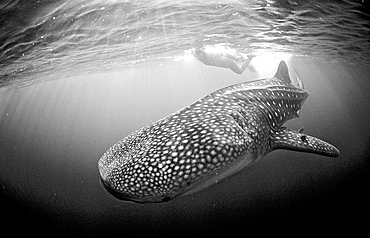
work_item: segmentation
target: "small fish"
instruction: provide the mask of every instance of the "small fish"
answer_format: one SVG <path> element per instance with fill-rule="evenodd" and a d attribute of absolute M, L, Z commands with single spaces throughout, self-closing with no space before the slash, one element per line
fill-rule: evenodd
<path fill-rule="evenodd" d="M 286 63 L 282 60 L 274 77 L 229 86 L 216 91 L 202 98 L 190 105 L 158 121 L 139 129 L 113 145 L 99 160 L 98 167 L 102 184 L 107 191 L 119 199 L 143 203 L 168 201 L 177 197 L 197 192 L 226 179 L 246 169 L 273 150 L 280 149 L 299 151 L 334 157 L 339 156 L 339 150 L 332 145 L 314 137 L 304 134 L 302 129 L 295 131 L 282 126 L 287 120 L 297 117 L 302 106 L 309 94 L 305 89 L 294 86 L 290 79 Z"/>

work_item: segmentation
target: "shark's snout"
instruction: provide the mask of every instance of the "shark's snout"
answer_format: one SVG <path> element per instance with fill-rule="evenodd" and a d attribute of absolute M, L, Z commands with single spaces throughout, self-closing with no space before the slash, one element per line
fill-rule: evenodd
<path fill-rule="evenodd" d="M 100 178 L 100 183 L 103 188 L 111 194 L 115 196 L 116 197 L 118 197 L 118 191 L 116 191 L 114 184 L 111 179 L 110 176 L 111 173 L 110 172 L 106 164 L 105 165 L 106 159 L 104 156 L 99 160 L 98 167 Z"/>
<path fill-rule="evenodd" d="M 111 172 L 112 164 L 108 163 L 111 162 L 105 154 L 100 159 L 98 163 L 98 167 L 100 178 L 101 185 L 108 191 L 111 192 L 115 190 L 115 185 L 111 178 L 112 176 L 112 170 Z"/>

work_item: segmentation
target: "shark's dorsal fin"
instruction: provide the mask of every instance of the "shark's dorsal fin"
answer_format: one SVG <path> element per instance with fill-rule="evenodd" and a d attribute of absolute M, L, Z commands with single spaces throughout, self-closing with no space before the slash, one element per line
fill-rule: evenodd
<path fill-rule="evenodd" d="M 287 83 L 292 83 L 291 79 L 290 78 L 288 68 L 285 62 L 286 61 L 281 61 L 279 64 L 276 74 L 274 76 L 279 79 Z"/>

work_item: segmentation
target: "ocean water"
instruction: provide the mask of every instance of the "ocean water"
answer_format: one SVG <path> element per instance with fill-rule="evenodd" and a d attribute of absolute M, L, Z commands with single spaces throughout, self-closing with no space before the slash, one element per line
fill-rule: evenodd
<path fill-rule="evenodd" d="M 16 234 L 24 231 L 41 236 L 60 234 L 78 236 L 182 235 L 243 234 L 247 235 L 271 232 L 294 232 L 298 229 L 302 234 L 324 232 L 363 232 L 366 227 L 364 218 L 368 213 L 368 169 L 370 129 L 369 113 L 370 109 L 370 29 L 369 0 L 326 1 L 235 1 L 158 1 L 74 1 L 70 0 L 48 1 L 17 1 L 7 0 L 0 3 L 0 178 L 1 212 L 6 219 L 2 226 L 18 225 L 23 228 L 12 230 Z M 287 122 L 286 126 L 295 129 L 304 128 L 306 133 L 323 139 L 337 146 L 342 153 L 337 159 L 288 151 L 274 151 L 248 170 L 204 191 L 160 204 L 139 204 L 121 201 L 108 194 L 100 185 L 97 164 L 98 159 L 113 144 L 135 130 L 167 115 L 222 87 L 246 81 L 273 76 L 280 60 L 287 60 L 292 80 L 301 79 L 310 95 L 303 107 L 299 118 Z M 252 56 L 251 66 L 239 75 L 228 69 L 205 65 L 192 56 L 193 50 L 208 46 L 226 47 L 237 50 L 241 55 Z"/>

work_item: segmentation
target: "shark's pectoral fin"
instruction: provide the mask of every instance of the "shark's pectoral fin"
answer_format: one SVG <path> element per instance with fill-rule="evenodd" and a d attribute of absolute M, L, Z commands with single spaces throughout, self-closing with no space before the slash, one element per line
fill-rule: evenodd
<path fill-rule="evenodd" d="M 324 141 L 314 137 L 304 134 L 302 130 L 296 131 L 286 128 L 280 128 L 279 130 L 275 131 L 271 134 L 271 146 L 272 150 L 279 149 L 283 149 L 304 152 L 317 154 L 325 156 L 336 157 L 340 154 L 339 150 L 334 146 Z"/>

